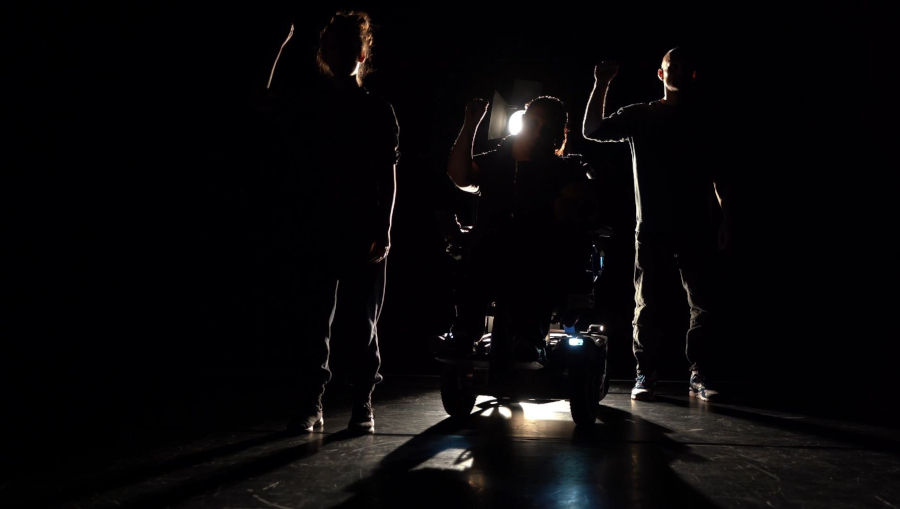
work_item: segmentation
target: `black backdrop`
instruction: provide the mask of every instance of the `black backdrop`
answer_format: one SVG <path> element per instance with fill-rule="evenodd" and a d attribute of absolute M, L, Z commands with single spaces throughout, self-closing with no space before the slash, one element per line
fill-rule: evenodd
<path fill-rule="evenodd" d="M 733 175 L 736 209 L 735 250 L 725 257 L 729 327 L 721 342 L 722 361 L 731 380 L 881 389 L 890 381 L 894 335 L 881 330 L 890 322 L 891 257 L 873 251 L 890 237 L 890 189 L 869 183 L 890 170 L 872 151 L 888 139 L 889 130 L 877 127 L 888 110 L 877 98 L 880 54 L 848 43 L 854 40 L 885 51 L 889 32 L 880 28 L 878 12 L 785 12 L 747 5 L 718 10 L 636 12 L 610 7 L 460 7 L 450 5 L 428 9 L 364 6 L 379 25 L 369 89 L 394 104 L 401 129 L 401 159 L 386 303 L 380 328 L 385 374 L 435 374 L 438 367 L 427 353 L 424 339 L 447 328 L 451 318 L 449 266 L 433 217 L 437 209 L 467 210 L 468 202 L 444 176 L 445 161 L 461 123 L 466 99 L 488 97 L 517 78 L 543 82 L 543 93 L 560 97 L 569 107 L 573 130 L 569 151 L 583 154 L 600 172 L 615 237 L 608 254 L 606 298 L 615 379 L 634 376 L 630 348 L 634 204 L 627 145 L 589 146 L 577 133 L 597 61 L 615 59 L 621 66 L 609 98 L 610 108 L 658 98 L 662 89 L 655 75 L 661 56 L 674 45 L 694 44 L 705 51 L 704 87 L 720 106 L 722 128 L 733 132 L 734 151 L 724 164 Z M 276 249 L 265 190 L 269 182 L 254 153 L 251 107 L 290 24 L 295 23 L 297 51 L 311 55 L 316 33 L 335 7 L 240 7 L 161 11 L 96 6 L 9 13 L 9 153 L 12 157 L 4 172 L 6 319 L 2 358 L 8 400 L 26 407 L 58 403 L 68 391 L 133 384 L 149 379 L 291 372 L 281 353 L 287 340 L 258 313 L 282 282 L 257 280 Z M 688 314 L 680 288 L 674 286 L 664 378 L 686 378 L 682 339 Z M 340 371 L 343 357 L 337 326 L 335 366 Z"/>

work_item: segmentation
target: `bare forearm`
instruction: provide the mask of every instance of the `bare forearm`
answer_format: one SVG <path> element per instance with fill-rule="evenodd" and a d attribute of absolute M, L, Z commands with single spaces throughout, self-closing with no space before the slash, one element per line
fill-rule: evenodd
<path fill-rule="evenodd" d="M 474 99 L 467 104 L 464 125 L 453 148 L 448 162 L 447 173 L 456 186 L 465 191 L 477 194 L 479 181 L 478 168 L 474 162 L 472 152 L 475 135 L 488 107 L 488 102 L 478 99 Z"/>
<path fill-rule="evenodd" d="M 605 80 L 597 80 L 588 103 L 583 123 L 582 133 L 585 138 L 590 139 L 590 135 L 597 131 L 606 115 L 605 114 L 606 98 L 610 82 Z"/>
<path fill-rule="evenodd" d="M 605 61 L 594 67 L 594 87 L 591 94 L 585 114 L 582 129 L 583 136 L 587 139 L 595 141 L 601 141 L 596 138 L 592 137 L 600 127 L 606 118 L 606 103 L 607 93 L 611 82 L 617 74 L 618 70 L 618 64 L 613 61 Z"/>
<path fill-rule="evenodd" d="M 466 124 L 461 131 L 451 152 L 447 168 L 447 173 L 456 186 L 466 191 L 473 192 L 477 189 L 473 167 L 473 154 L 472 154 L 474 134 L 473 130 Z"/>

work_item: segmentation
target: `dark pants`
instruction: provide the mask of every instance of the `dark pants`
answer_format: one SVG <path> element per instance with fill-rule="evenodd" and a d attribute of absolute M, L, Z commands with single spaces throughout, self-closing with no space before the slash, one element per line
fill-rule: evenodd
<path fill-rule="evenodd" d="M 656 356 L 661 333 L 659 327 L 661 286 L 675 283 L 679 274 L 681 283 L 686 292 L 690 311 L 690 324 L 686 340 L 686 355 L 692 370 L 709 371 L 707 359 L 712 332 L 710 310 L 715 272 L 714 266 L 715 260 L 713 248 L 700 241 L 686 241 L 673 236 L 651 235 L 637 233 L 635 244 L 635 267 L 634 271 L 635 307 L 633 326 L 633 350 L 637 363 L 637 375 L 655 376 L 657 367 Z"/>
<path fill-rule="evenodd" d="M 552 282 L 551 266 L 532 252 L 523 251 L 521 246 L 529 246 L 534 241 L 526 242 L 512 235 L 499 235 L 480 240 L 478 247 L 472 251 L 457 288 L 457 317 L 452 329 L 455 335 L 462 332 L 474 342 L 481 338 L 485 331 L 485 318 L 488 307 L 492 302 L 496 302 L 491 351 L 492 356 L 503 356 L 517 344 L 543 345 L 548 332 L 552 313 Z"/>
<path fill-rule="evenodd" d="M 305 390 L 321 394 L 332 375 L 329 366 L 329 345 L 332 324 L 337 307 L 341 306 L 342 330 L 352 344 L 348 350 L 356 361 L 352 367 L 354 392 L 370 394 L 375 385 L 383 379 L 379 372 L 381 363 L 378 344 L 377 323 L 384 297 L 386 261 L 371 265 L 353 264 L 337 264 L 332 260 L 321 259 L 308 264 L 302 276 L 298 291 L 302 292 L 295 301 L 301 306 L 295 316 L 302 317 L 301 329 L 305 331 L 305 343 L 301 363 L 305 380 Z"/>

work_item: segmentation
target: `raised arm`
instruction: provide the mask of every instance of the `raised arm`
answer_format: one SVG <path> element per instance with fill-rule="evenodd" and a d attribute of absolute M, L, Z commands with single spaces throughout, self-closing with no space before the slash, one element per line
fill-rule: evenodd
<path fill-rule="evenodd" d="M 615 62 L 603 62 L 599 65 L 595 66 L 594 73 L 595 82 L 584 117 L 582 133 L 585 138 L 594 141 L 604 141 L 594 139 L 592 136 L 600 127 L 603 122 L 606 118 L 606 98 L 610 83 L 616 75 L 618 71 L 618 64 Z"/>
<path fill-rule="evenodd" d="M 479 173 L 478 166 L 473 161 L 473 147 L 474 137 L 488 107 L 488 101 L 477 99 L 469 102 L 466 108 L 465 121 L 464 125 L 453 148 L 448 162 L 447 173 L 456 186 L 465 191 L 473 193 L 477 193 L 479 189 Z"/>

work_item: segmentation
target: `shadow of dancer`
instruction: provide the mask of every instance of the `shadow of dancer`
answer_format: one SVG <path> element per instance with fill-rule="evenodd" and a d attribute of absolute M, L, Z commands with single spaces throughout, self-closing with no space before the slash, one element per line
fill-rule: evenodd
<path fill-rule="evenodd" d="M 524 418 L 521 405 L 491 402 L 480 406 L 466 423 L 455 423 L 449 419 L 430 428 L 386 456 L 371 476 L 352 485 L 353 497 L 339 506 L 343 508 L 362 507 L 480 507 L 565 505 L 604 507 L 670 507 L 676 503 L 695 508 L 715 507 L 711 501 L 680 478 L 671 466 L 674 461 L 703 461 L 683 445 L 667 437 L 670 430 L 621 410 L 602 405 L 601 423 L 576 429 L 571 422 L 570 435 L 556 438 L 515 436 L 514 429 Z"/>

